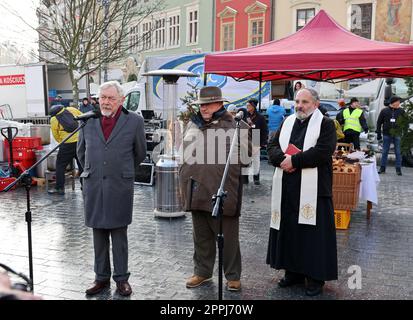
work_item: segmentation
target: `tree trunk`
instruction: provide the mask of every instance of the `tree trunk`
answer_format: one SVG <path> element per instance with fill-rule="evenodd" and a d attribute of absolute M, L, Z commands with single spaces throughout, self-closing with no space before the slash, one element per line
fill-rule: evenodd
<path fill-rule="evenodd" d="M 73 71 L 74 70 L 69 69 L 69 75 L 72 85 L 72 87 L 73 103 L 76 107 L 78 106 L 79 96 L 79 89 L 78 85 L 79 79 L 75 79 L 75 77 Z"/>
<path fill-rule="evenodd" d="M 77 80 L 73 80 L 72 83 L 72 89 L 73 99 L 73 103 L 77 108 L 79 99 L 79 93 L 78 82 Z"/>

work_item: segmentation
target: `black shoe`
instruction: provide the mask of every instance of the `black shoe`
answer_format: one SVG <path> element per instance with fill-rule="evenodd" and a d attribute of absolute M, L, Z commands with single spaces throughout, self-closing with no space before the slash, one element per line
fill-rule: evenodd
<path fill-rule="evenodd" d="M 292 286 L 298 284 L 304 284 L 305 279 L 303 275 L 298 274 L 294 273 L 286 272 L 285 276 L 278 282 L 278 286 L 281 288 L 284 288 Z"/>
<path fill-rule="evenodd" d="M 54 188 L 47 191 L 50 194 L 64 195 L 65 193 L 64 189 L 56 188 Z"/>
<path fill-rule="evenodd" d="M 260 176 L 258 173 L 257 175 L 253 175 L 254 185 L 260 185 L 260 180 L 259 182 L 260 178 Z"/>
<path fill-rule="evenodd" d="M 397 175 L 401 176 L 402 174 L 401 169 L 400 168 L 396 168 L 396 171 Z"/>
<path fill-rule="evenodd" d="M 378 174 L 380 174 L 385 173 L 385 169 L 386 171 L 385 167 L 380 167 L 380 171 L 379 169 Z"/>
<path fill-rule="evenodd" d="M 242 183 L 244 184 L 248 184 L 249 182 L 249 176 L 247 175 L 243 175 L 242 178 Z"/>
<path fill-rule="evenodd" d="M 323 290 L 324 282 L 325 281 L 316 280 L 311 278 L 307 278 L 307 283 L 305 293 L 308 296 L 316 296 L 321 294 Z"/>

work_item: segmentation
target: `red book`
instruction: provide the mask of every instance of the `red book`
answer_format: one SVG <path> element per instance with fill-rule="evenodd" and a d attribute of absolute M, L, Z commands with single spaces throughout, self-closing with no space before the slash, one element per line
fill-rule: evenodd
<path fill-rule="evenodd" d="M 289 155 L 291 156 L 296 154 L 300 152 L 301 152 L 301 150 L 295 146 L 296 145 L 290 143 L 287 148 L 285 152 L 285 154 Z"/>

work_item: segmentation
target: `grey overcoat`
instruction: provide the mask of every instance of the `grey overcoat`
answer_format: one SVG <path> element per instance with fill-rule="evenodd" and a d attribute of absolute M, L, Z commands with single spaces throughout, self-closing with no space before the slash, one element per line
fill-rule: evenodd
<path fill-rule="evenodd" d="M 100 119 L 89 119 L 87 125 L 80 131 L 77 149 L 78 156 L 84 170 L 81 176 L 83 180 L 83 191 L 85 218 L 85 225 L 92 228 L 112 229 L 128 226 L 132 221 L 133 201 L 135 168 L 146 158 L 146 143 L 143 118 L 137 114 L 128 112 L 124 108 L 108 140 L 104 138 Z"/>

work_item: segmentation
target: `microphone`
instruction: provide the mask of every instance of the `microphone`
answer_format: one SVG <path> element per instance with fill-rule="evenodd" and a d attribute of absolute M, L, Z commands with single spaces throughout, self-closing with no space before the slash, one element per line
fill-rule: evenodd
<path fill-rule="evenodd" d="M 244 116 L 244 112 L 241 110 L 235 115 L 234 119 L 237 121 L 238 121 L 242 120 Z"/>
<path fill-rule="evenodd" d="M 76 117 L 74 117 L 75 120 L 80 121 L 86 121 L 91 118 L 100 118 L 102 115 L 99 109 L 91 111 L 90 111 L 80 115 Z"/>

